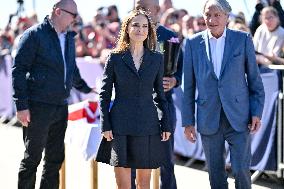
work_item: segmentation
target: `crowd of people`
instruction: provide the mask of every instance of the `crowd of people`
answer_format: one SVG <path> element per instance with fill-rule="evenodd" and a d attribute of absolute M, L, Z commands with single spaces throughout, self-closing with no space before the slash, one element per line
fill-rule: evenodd
<path fill-rule="evenodd" d="M 161 189 L 176 189 L 173 157 L 174 133 L 176 125 L 175 107 L 172 96 L 174 87 L 179 87 L 183 81 L 184 91 L 182 118 L 185 136 L 191 142 L 196 142 L 196 129 L 200 133 L 208 167 L 211 189 L 226 189 L 228 185 L 225 171 L 224 148 L 225 140 L 230 144 L 232 171 L 236 181 L 236 188 L 250 189 L 251 185 L 249 169 L 250 161 L 250 133 L 256 133 L 260 127 L 265 93 L 260 73 L 273 73 L 278 83 L 280 79 L 279 71 L 268 69 L 268 64 L 284 64 L 284 12 L 279 0 L 268 0 L 266 4 L 259 0 L 256 1 L 255 12 L 249 23 L 242 12 L 231 14 L 231 7 L 226 0 L 207 0 L 199 15 L 192 15 L 185 9 L 175 9 L 171 0 L 163 0 L 160 5 L 158 0 L 135 0 L 133 9 L 126 18 L 120 19 L 116 5 L 98 8 L 91 23 L 85 23 L 78 14 L 77 5 L 73 0 L 59 0 L 54 6 L 50 14 L 39 24 L 35 13 L 19 18 L 16 29 L 9 24 L 0 31 L 0 65 L 6 55 L 10 55 L 14 58 L 13 75 L 14 98 L 17 110 L 17 116 L 23 127 L 23 138 L 26 150 L 19 171 L 19 188 L 34 188 L 36 171 L 43 149 L 45 149 L 45 163 L 40 188 L 59 188 L 58 172 L 64 159 L 64 137 L 67 121 L 67 99 L 70 94 L 70 89 L 74 87 L 85 93 L 96 92 L 95 88 L 90 88 L 81 77 L 74 58 L 88 56 L 98 58 L 105 66 L 100 97 L 100 116 L 103 138 L 96 157 L 96 161 L 107 163 L 115 167 L 114 171 L 118 188 L 149 188 L 151 169 L 161 167 Z M 164 75 L 165 68 L 163 58 L 169 49 L 161 49 L 161 45 L 170 42 L 181 44 L 174 74 Z M 195 119 L 195 104 L 197 104 L 197 118 Z M 115 91 L 115 99 L 112 98 L 113 87 Z M 234 80 L 240 80 L 236 86 Z M 197 89 L 199 95 L 195 101 Z"/>
<path fill-rule="evenodd" d="M 92 22 L 86 24 L 79 15 L 76 22 L 73 26 L 73 30 L 77 32 L 76 41 L 76 56 L 79 57 L 90 56 L 97 58 L 101 56 L 106 57 L 106 54 L 110 51 L 107 49 L 113 49 L 118 38 L 121 21 L 116 5 L 112 5 L 107 7 L 101 7 L 96 10 Z M 175 8 L 171 0 L 163 0 L 161 3 L 161 8 L 158 14 L 160 24 L 176 32 L 179 38 L 181 39 L 192 36 L 194 34 L 206 29 L 206 25 L 202 13 L 198 15 L 193 15 L 185 9 L 179 9 Z M 37 13 L 33 12 L 29 12 L 26 16 L 22 16 L 17 19 L 15 26 L 11 26 L 10 22 L 6 27 L 0 29 L 0 57 L 13 53 L 11 52 L 16 49 L 19 37 L 26 29 L 38 23 Z M 261 0 L 256 0 L 255 11 L 251 20 L 247 20 L 243 12 L 235 13 L 231 13 L 228 22 L 228 27 L 230 28 L 249 32 L 253 35 L 261 24 L 261 12 L 264 7 L 268 5 L 263 3 Z M 284 12 L 279 0 L 269 0 L 269 5 L 275 9 L 279 20 L 280 26 L 284 26 Z"/>

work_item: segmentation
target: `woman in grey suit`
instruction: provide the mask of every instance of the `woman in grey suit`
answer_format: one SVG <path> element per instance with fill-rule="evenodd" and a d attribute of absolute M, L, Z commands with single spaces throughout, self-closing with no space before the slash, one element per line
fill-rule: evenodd
<path fill-rule="evenodd" d="M 100 95 L 101 125 L 103 134 L 103 138 L 99 148 L 96 160 L 114 166 L 117 188 L 130 188 L 131 178 L 131 168 L 137 169 L 137 188 L 150 188 L 151 169 L 157 168 L 161 166 L 166 157 L 165 149 L 171 134 L 170 128 L 168 122 L 168 109 L 166 100 L 163 89 L 163 59 L 161 54 L 155 52 L 157 39 L 155 29 L 150 18 L 147 13 L 141 10 L 134 10 L 123 21 L 117 46 L 112 52 L 108 58 L 103 77 L 102 87 Z M 115 98 L 111 110 L 110 107 L 113 85 L 115 89 Z M 163 116 L 159 119 L 157 109 L 161 110 Z"/>

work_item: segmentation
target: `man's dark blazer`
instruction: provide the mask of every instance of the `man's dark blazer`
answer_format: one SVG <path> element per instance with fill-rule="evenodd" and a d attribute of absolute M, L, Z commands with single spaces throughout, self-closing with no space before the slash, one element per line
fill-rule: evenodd
<path fill-rule="evenodd" d="M 24 32 L 19 43 L 16 56 L 14 62 L 12 74 L 14 91 L 14 98 L 18 111 L 28 109 L 28 102 L 29 100 L 51 104 L 62 105 L 67 104 L 67 99 L 70 94 L 70 90 L 73 86 L 77 89 L 85 93 L 92 91 L 90 89 L 81 77 L 75 61 L 75 45 L 74 40 L 75 32 L 67 32 L 66 35 L 65 51 L 66 71 L 66 78 L 64 82 L 64 63 L 59 40 L 56 32 L 49 22 L 47 16 L 43 22 L 30 28 Z"/>
<path fill-rule="evenodd" d="M 168 107 L 163 88 L 163 59 L 161 54 L 156 52 L 151 51 L 145 48 L 142 62 L 139 71 L 136 70 L 130 50 L 120 53 L 111 53 L 109 57 L 104 71 L 100 96 L 100 110 L 102 131 L 107 131 L 112 130 L 114 134 L 125 135 L 142 136 L 156 134 L 165 131 L 171 131 L 168 122 Z M 111 109 L 109 112 L 113 86 L 115 89 L 115 98 Z M 158 118 L 157 108 L 154 102 L 163 113 L 161 121 Z M 154 91 L 157 95 L 153 98 Z"/>

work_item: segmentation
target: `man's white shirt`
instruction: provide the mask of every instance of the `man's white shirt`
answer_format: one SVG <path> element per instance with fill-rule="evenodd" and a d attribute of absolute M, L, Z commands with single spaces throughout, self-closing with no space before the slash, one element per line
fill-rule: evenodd
<path fill-rule="evenodd" d="M 225 28 L 223 33 L 222 36 L 217 39 L 211 34 L 209 30 L 208 31 L 208 37 L 209 43 L 207 44 L 210 44 L 210 48 L 206 48 L 211 50 L 209 51 L 211 52 L 207 52 L 207 54 L 211 54 L 211 61 L 213 64 L 214 71 L 218 79 L 220 75 L 220 74 L 223 57 L 224 51 L 225 42 L 226 34 L 226 28 Z"/>

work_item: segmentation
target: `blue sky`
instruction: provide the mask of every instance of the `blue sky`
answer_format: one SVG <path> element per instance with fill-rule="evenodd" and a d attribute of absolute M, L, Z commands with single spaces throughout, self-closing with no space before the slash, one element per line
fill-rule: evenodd
<path fill-rule="evenodd" d="M 120 16 L 123 17 L 133 6 L 133 0 L 118 0 L 120 1 L 114 0 L 74 0 L 77 2 L 79 11 L 85 21 L 90 21 L 96 9 L 101 6 L 107 6 L 112 4 L 116 4 L 119 10 Z M 55 0 L 24 0 L 24 7 L 26 12 L 33 10 L 33 5 L 35 5 L 35 10 L 37 11 L 40 22 L 44 17 L 45 15 L 49 14 L 53 4 L 54 4 Z M 194 15 L 201 14 L 203 5 L 206 0 L 172 0 L 175 8 L 183 8 L 189 11 L 190 14 Z M 2 28 L 8 23 L 9 14 L 15 13 L 18 7 L 17 0 L 1 0 L 0 13 L 0 28 Z M 243 11 L 249 19 L 253 13 L 256 0 L 234 0 L 228 0 L 231 5 L 233 9 L 233 13 L 237 13 L 239 11 Z M 244 4 L 245 1 L 247 3 L 249 10 L 247 10 Z"/>

